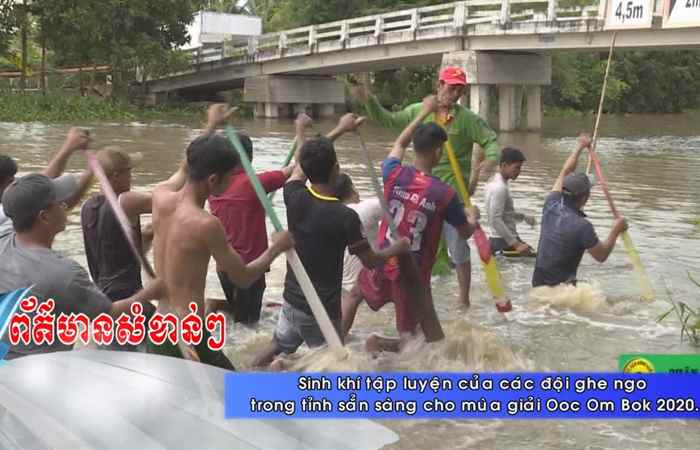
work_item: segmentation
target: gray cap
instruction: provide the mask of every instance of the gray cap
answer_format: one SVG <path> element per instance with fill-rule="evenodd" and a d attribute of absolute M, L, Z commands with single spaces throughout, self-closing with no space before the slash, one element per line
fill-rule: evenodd
<path fill-rule="evenodd" d="M 5 214 L 14 221 L 21 222 L 36 218 L 40 211 L 47 209 L 51 202 L 62 202 L 68 200 L 75 192 L 77 188 L 77 181 L 73 175 L 66 175 L 53 179 L 40 174 L 30 174 L 16 180 L 6 188 L 2 197 L 2 203 Z"/>
<path fill-rule="evenodd" d="M 587 175 L 583 173 L 571 173 L 564 178 L 563 183 L 563 187 L 564 191 L 576 197 L 580 195 L 587 194 L 591 189 L 591 183 Z"/>

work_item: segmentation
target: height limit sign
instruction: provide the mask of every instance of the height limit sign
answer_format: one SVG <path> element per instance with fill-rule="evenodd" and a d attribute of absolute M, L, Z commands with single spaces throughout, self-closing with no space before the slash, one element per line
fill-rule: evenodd
<path fill-rule="evenodd" d="M 652 23 L 653 0 L 607 0 L 607 7 L 605 25 L 605 29 L 611 30 L 622 29 L 629 29 L 650 28 Z"/>

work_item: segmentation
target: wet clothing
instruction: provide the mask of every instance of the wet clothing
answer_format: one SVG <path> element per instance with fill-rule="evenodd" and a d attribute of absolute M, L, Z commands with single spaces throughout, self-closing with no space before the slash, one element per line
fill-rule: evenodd
<path fill-rule="evenodd" d="M 449 142 L 451 143 L 463 175 L 465 184 L 468 185 L 471 168 L 473 144 L 479 144 L 484 151 L 487 160 L 498 161 L 501 153 L 496 134 L 489 126 L 483 118 L 464 107 L 456 104 L 451 107 L 449 114 L 451 118 L 447 126 Z M 375 96 L 371 96 L 365 107 L 367 115 L 370 119 L 398 133 L 411 123 L 420 113 L 422 106 L 421 102 L 410 105 L 398 112 L 390 112 L 382 107 Z M 458 188 L 457 183 L 448 158 L 447 151 L 443 151 L 442 156 L 437 166 L 431 172 L 454 189 Z M 435 114 L 430 114 L 424 122 L 436 122 Z"/>
<path fill-rule="evenodd" d="M 88 265 L 92 278 L 97 286 L 113 301 L 124 299 L 133 295 L 143 287 L 141 275 L 141 267 L 139 262 L 132 252 L 118 219 L 104 195 L 96 193 L 86 201 L 81 210 L 81 222 Z M 142 246 L 140 219 L 132 224 L 132 232 L 137 246 Z"/>
<path fill-rule="evenodd" d="M 252 185 L 245 172 L 241 169 L 236 171 L 227 190 L 221 196 L 209 196 L 210 212 L 219 219 L 224 227 L 227 240 L 233 249 L 240 255 L 244 262 L 248 263 L 256 259 L 268 249 L 268 237 L 266 227 L 266 216 L 265 211 L 256 194 Z M 280 169 L 257 174 L 260 181 L 265 191 L 269 193 L 283 187 L 285 180 L 285 175 Z"/>
<path fill-rule="evenodd" d="M 578 267 L 584 252 L 598 244 L 599 240 L 592 225 L 586 218 L 584 213 L 568 203 L 561 192 L 551 192 L 546 199 L 542 214 L 540 238 L 532 283 L 534 287 L 545 285 L 553 286 L 561 283 L 570 282 L 576 279 Z"/>
<path fill-rule="evenodd" d="M 244 169 L 238 169 L 234 174 L 227 190 L 219 196 L 209 196 L 209 203 L 212 214 L 218 218 L 224 227 L 227 240 L 230 245 L 241 257 L 246 264 L 252 262 L 264 253 L 268 247 L 268 238 L 266 226 L 266 213 Z M 262 302 L 266 284 L 264 275 L 248 288 L 238 288 L 223 271 L 217 273 L 229 306 L 232 308 L 235 322 L 246 323 L 256 323 L 260 317 Z M 282 171 L 276 170 L 257 174 L 265 192 L 269 193 L 283 187 L 286 177 Z"/>
<path fill-rule="evenodd" d="M 382 172 L 386 198 L 389 205 L 389 210 L 400 236 L 409 238 L 411 243 L 411 255 L 417 263 L 427 297 L 431 299 L 430 276 L 443 230 L 443 224 L 448 223 L 456 227 L 464 225 L 467 221 L 463 206 L 454 189 L 436 177 L 421 172 L 412 166 L 403 166 L 398 158 L 389 157 L 382 163 Z M 411 293 L 406 291 L 400 282 L 398 258 L 391 258 L 383 265 L 374 269 L 363 269 L 360 273 L 356 289 L 375 312 L 389 302 L 394 303 L 397 329 L 400 333 L 414 333 L 417 323 L 414 306 L 411 302 Z M 383 218 L 376 241 L 379 248 L 385 248 L 390 245 L 390 232 L 387 220 Z"/>
<path fill-rule="evenodd" d="M 285 302 L 279 315 L 277 325 L 274 334 L 274 339 L 281 351 L 288 354 L 295 352 L 302 343 L 306 343 L 311 348 L 321 346 L 325 344 L 325 339 L 315 318 L 311 313 L 307 313 L 296 308 Z M 340 318 L 339 317 L 330 319 L 338 335 L 341 335 L 340 330 Z"/>
<path fill-rule="evenodd" d="M 362 232 L 362 226 L 357 213 L 334 198 L 321 196 L 312 192 L 312 188 L 307 188 L 302 180 L 287 182 L 284 188 L 284 197 L 287 213 L 288 228 L 294 237 L 296 250 L 331 320 L 340 319 L 341 290 L 343 271 L 343 260 L 345 249 L 353 256 L 369 249 L 369 244 Z M 311 314 L 311 310 L 295 276 L 288 264 L 283 293 L 285 302 L 306 314 Z"/>
<path fill-rule="evenodd" d="M 40 304 L 49 299 L 54 299 L 55 305 L 52 314 L 56 315 L 61 314 L 82 313 L 93 319 L 101 313 L 108 313 L 111 307 L 111 302 L 90 279 L 84 269 L 76 262 L 48 248 L 28 247 L 19 242 L 14 231 L 0 233 L 0 259 L 2 266 L 0 273 L 0 292 L 8 292 L 33 286 L 29 294 L 36 297 Z M 57 338 L 52 344 L 36 344 L 32 341 L 27 345 L 21 343 L 9 349 L 13 356 L 71 350 L 72 346 L 62 344 Z M 31 318 L 36 314 L 31 312 L 26 314 Z"/>
<path fill-rule="evenodd" d="M 400 159 L 389 157 L 382 163 L 382 172 L 384 184 L 384 193 L 399 236 L 410 238 L 412 255 L 418 264 L 420 272 L 425 276 L 431 272 L 443 228 L 443 221 L 456 227 L 465 224 L 467 220 L 463 206 L 454 189 L 434 176 L 422 173 L 413 166 L 402 165 Z M 391 244 L 388 220 L 382 219 L 376 241 L 380 249 L 386 248 Z M 398 265 L 395 257 L 382 266 L 387 278 L 394 280 L 398 278 Z"/>
<path fill-rule="evenodd" d="M 363 230 L 366 236 L 372 235 L 375 236 L 378 226 L 383 214 L 380 202 L 378 198 L 371 198 L 355 204 L 349 204 L 348 207 L 356 212 L 362 224 Z M 363 266 L 358 256 L 352 255 L 346 250 L 344 255 L 342 289 L 348 292 L 353 288 L 357 281 L 358 276 Z"/>
<path fill-rule="evenodd" d="M 228 304 L 232 311 L 235 323 L 243 323 L 250 324 L 258 322 L 260 318 L 263 297 L 266 286 L 266 280 L 264 275 L 248 288 L 238 288 L 229 278 L 225 272 L 217 272 L 224 293 Z"/>
<path fill-rule="evenodd" d="M 508 247 L 514 247 L 520 240 L 517 233 L 516 224 L 524 219 L 524 215 L 515 211 L 512 198 L 511 198 L 507 182 L 503 178 L 500 172 L 497 172 L 487 184 L 485 190 L 486 213 L 490 230 L 490 236 L 493 238 L 499 238 L 506 242 Z"/>
<path fill-rule="evenodd" d="M 234 366 L 221 350 L 215 351 L 210 349 L 206 343 L 211 334 L 205 327 L 202 330 L 202 339 L 200 343 L 194 346 L 195 352 L 199 358 L 201 363 L 207 364 L 227 370 L 234 371 L 236 370 Z M 147 339 L 147 352 L 153 354 L 185 359 L 178 345 L 174 345 L 167 339 L 163 344 L 159 345 L 154 344 L 150 339 Z"/>

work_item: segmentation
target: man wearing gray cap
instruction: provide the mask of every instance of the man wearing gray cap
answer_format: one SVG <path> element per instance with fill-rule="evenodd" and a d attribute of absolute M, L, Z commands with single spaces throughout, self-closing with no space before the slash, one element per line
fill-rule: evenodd
<path fill-rule="evenodd" d="M 604 242 L 599 240 L 592 224 L 587 219 L 582 210 L 590 195 L 591 184 L 586 174 L 574 173 L 577 163 L 582 151 L 590 147 L 590 139 L 585 135 L 580 135 L 578 141 L 578 147 L 566 161 L 559 176 L 545 202 L 541 222 L 541 231 L 537 257 L 532 281 L 533 287 L 545 285 L 554 286 L 561 283 L 576 283 L 577 270 L 586 249 L 597 262 L 604 262 L 613 250 L 617 237 L 628 228 L 625 218 L 615 219 L 608 237 Z"/>
<path fill-rule="evenodd" d="M 53 314 L 85 313 L 91 319 L 102 313 L 107 313 L 115 317 L 128 312 L 132 303 L 139 302 L 152 309 L 148 301 L 163 296 L 163 283 L 155 282 L 128 299 L 112 303 L 90 280 L 85 270 L 76 262 L 62 256 L 51 248 L 56 235 L 65 229 L 67 219 L 65 202 L 75 195 L 78 184 L 74 178 L 69 176 L 52 179 L 40 174 L 30 174 L 16 180 L 5 189 L 2 199 L 5 214 L 12 220 L 14 231 L 0 233 L 0 259 L 2 266 L 0 273 L 0 293 L 32 286 L 31 293 L 40 303 L 50 298 L 56 302 Z M 55 340 L 53 344 L 20 344 L 12 347 L 6 358 L 10 359 L 29 354 L 68 350 L 72 347 Z"/>

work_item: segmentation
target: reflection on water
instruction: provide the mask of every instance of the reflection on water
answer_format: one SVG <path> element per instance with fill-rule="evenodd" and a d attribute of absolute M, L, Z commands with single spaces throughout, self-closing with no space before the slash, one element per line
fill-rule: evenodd
<path fill-rule="evenodd" d="M 687 270 L 700 275 L 700 232 L 693 222 L 700 216 L 697 179 L 700 174 L 700 121 L 698 115 L 604 117 L 598 149 L 604 172 L 619 209 L 630 220 L 630 233 L 657 293 L 658 302 L 641 303 L 636 277 L 620 245 L 603 265 L 584 255 L 578 277 L 590 283 L 574 288 L 530 291 L 530 281 L 535 259 L 499 259 L 502 276 L 515 309 L 505 317 L 494 309 L 475 253 L 471 309 L 458 309 L 454 275 L 433 279 L 433 295 L 448 338 L 440 344 L 411 343 L 401 355 L 382 355 L 375 359 L 364 352 L 364 339 L 371 333 L 394 334 L 394 319 L 391 304 L 376 314 L 362 305 L 348 342 L 352 357 L 339 366 L 321 352 L 303 352 L 291 360 L 298 367 L 313 369 L 487 371 L 512 370 L 615 371 L 619 354 L 632 352 L 687 353 L 699 351 L 679 342 L 679 326 L 671 321 L 656 324 L 655 318 L 666 309 L 668 295 L 698 307 L 698 290 L 687 280 Z M 385 422 L 402 437 L 393 448 L 562 448 L 648 448 L 681 449 L 695 447 L 700 425 L 697 421 L 636 422 L 628 421 L 596 422 L 444 421 Z M 502 133 L 499 142 L 520 147 L 528 158 L 520 178 L 510 185 L 517 210 L 539 217 L 544 199 L 572 148 L 579 131 L 592 128 L 592 118 L 545 120 L 545 133 Z M 118 145 L 130 152 L 142 151 L 144 159 L 134 173 L 135 190 L 147 190 L 175 170 L 188 142 L 199 133 L 200 125 L 195 121 L 188 124 L 101 123 L 90 126 L 97 146 Z M 23 173 L 43 167 L 62 141 L 69 125 L 20 124 L 0 123 L 0 152 L 16 157 Z M 287 154 L 293 135 L 292 121 L 263 120 L 241 122 L 238 127 L 252 135 L 255 144 L 254 163 L 259 170 L 277 167 Z M 248 368 L 255 353 L 269 341 L 280 308 L 265 307 L 260 324 L 251 328 L 230 325 L 227 351 L 237 367 Z M 347 136 L 336 143 L 340 162 L 365 198 L 373 194 L 356 136 Z M 67 231 L 58 237 L 55 247 L 86 265 L 77 211 L 72 211 Z M 612 219 L 600 189 L 595 189 L 585 210 L 602 238 L 608 235 Z M 376 162 L 385 156 L 394 137 L 389 131 L 367 124 L 362 131 Z M 264 303 L 281 301 L 284 260 L 277 260 L 268 276 Z M 212 265 L 207 284 L 207 297 L 224 297 Z M 526 242 L 537 244 L 539 229 L 523 225 L 518 231 Z M 275 197 L 275 207 L 284 221 L 282 195 Z M 77 171 L 85 162 L 76 156 L 68 168 Z M 332 121 L 315 125 L 319 133 L 332 128 Z M 475 196 L 476 203 L 483 206 L 483 190 Z"/>

